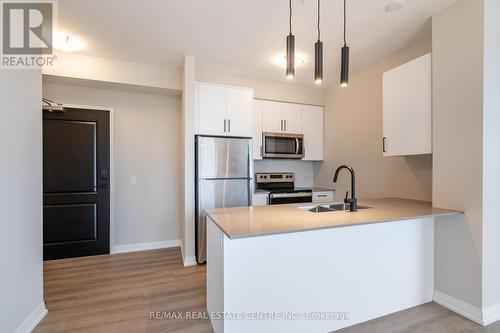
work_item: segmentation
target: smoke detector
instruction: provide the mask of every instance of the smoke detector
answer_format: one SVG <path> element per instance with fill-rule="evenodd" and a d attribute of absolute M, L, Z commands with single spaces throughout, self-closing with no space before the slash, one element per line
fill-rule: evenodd
<path fill-rule="evenodd" d="M 394 12 L 400 10 L 403 6 L 404 4 L 404 0 L 389 0 L 385 8 L 386 12 Z"/>

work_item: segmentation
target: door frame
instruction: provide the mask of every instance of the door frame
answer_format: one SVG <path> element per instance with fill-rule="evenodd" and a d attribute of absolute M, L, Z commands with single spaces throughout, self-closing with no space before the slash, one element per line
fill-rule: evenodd
<path fill-rule="evenodd" d="M 109 112 L 109 120 L 110 146 L 110 222 L 110 255 L 115 253 L 114 249 L 115 247 L 114 241 L 115 237 L 115 188 L 115 184 L 114 147 L 114 109 L 111 107 L 97 106 L 74 104 L 66 103 L 62 103 L 63 107 L 81 109 L 106 111 Z"/>

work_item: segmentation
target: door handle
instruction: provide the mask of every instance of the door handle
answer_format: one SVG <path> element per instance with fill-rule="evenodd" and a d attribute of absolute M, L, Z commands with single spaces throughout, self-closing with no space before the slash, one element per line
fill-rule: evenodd
<path fill-rule="evenodd" d="M 386 153 L 387 151 L 386 147 L 387 145 L 387 137 L 383 137 L 383 144 L 382 142 L 383 147 L 381 148 L 383 148 L 383 152 Z"/>

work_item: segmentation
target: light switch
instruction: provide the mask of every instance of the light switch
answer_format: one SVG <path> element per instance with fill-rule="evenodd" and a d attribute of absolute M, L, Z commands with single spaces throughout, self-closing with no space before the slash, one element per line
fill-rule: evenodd
<path fill-rule="evenodd" d="M 137 180 L 135 176 L 131 176 L 129 179 L 130 186 L 131 185 L 135 185 L 137 184 Z"/>

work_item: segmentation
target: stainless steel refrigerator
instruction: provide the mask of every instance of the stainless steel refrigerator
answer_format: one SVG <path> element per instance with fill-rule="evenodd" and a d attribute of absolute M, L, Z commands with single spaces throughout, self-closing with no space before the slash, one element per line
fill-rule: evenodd
<path fill-rule="evenodd" d="M 252 139 L 196 136 L 196 254 L 198 263 L 204 263 L 206 259 L 206 217 L 203 210 L 213 208 L 251 206 L 252 190 L 251 150 L 252 144 Z"/>

